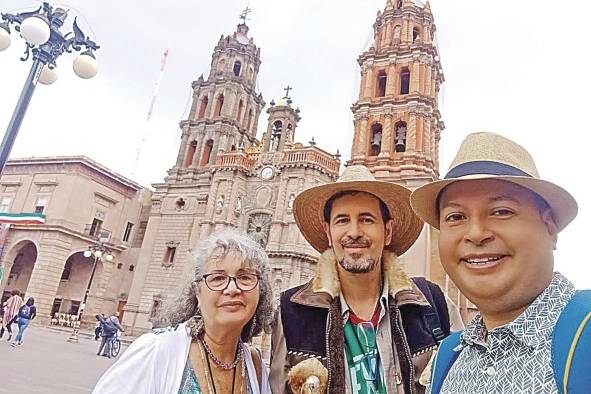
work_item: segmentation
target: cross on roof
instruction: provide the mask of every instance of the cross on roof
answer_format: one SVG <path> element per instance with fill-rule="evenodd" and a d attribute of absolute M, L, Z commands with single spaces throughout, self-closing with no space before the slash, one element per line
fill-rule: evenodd
<path fill-rule="evenodd" d="M 248 14 L 252 12 L 252 10 L 247 6 L 241 13 L 239 18 L 242 19 L 243 22 L 241 23 L 245 24 L 247 19 Z"/>
<path fill-rule="evenodd" d="M 290 90 L 294 89 L 288 85 L 286 88 L 283 89 L 286 91 L 285 97 L 288 98 L 289 96 L 289 94 Z"/>

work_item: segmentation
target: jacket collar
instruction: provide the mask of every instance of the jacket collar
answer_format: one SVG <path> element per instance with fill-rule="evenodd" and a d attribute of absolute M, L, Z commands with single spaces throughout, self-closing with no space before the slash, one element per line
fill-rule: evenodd
<path fill-rule="evenodd" d="M 307 283 L 291 297 L 291 301 L 303 305 L 327 308 L 331 301 L 341 293 L 340 288 L 340 283 L 336 266 L 336 257 L 330 248 L 322 254 L 319 258 L 315 275 L 311 281 Z M 399 263 L 396 254 L 384 250 L 382 257 L 383 276 L 387 281 L 389 294 L 394 300 L 395 305 L 400 306 L 409 304 L 422 305 L 426 306 L 430 305 L 424 295 L 407 274 L 403 270 Z"/>

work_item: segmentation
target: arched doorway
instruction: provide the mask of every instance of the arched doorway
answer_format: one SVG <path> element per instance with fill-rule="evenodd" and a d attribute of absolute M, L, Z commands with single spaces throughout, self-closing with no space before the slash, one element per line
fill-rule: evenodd
<path fill-rule="evenodd" d="M 37 246 L 31 241 L 23 241 L 18 243 L 17 243 L 7 255 L 7 260 L 12 263 L 10 271 L 7 275 L 6 284 L 2 297 L 2 303 L 10 296 L 10 292 L 15 289 L 26 294 L 29 283 L 37 257 Z"/>
<path fill-rule="evenodd" d="M 57 313 L 73 315 L 78 315 L 92 272 L 95 259 L 92 257 L 84 257 L 83 252 L 79 251 L 69 256 L 64 265 L 58 289 L 53 304 L 51 314 L 53 316 Z M 99 282 L 103 267 L 103 263 L 99 260 L 97 264 L 94 276 L 92 281 L 90 294 L 92 294 Z"/>

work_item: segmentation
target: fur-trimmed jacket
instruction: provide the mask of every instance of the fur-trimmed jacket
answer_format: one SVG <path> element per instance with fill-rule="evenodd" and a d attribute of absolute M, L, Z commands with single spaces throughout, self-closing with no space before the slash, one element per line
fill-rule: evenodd
<path fill-rule="evenodd" d="M 351 393 L 344 351 L 343 317 L 339 282 L 335 258 L 331 249 L 320 255 L 316 274 L 312 280 L 304 284 L 282 292 L 272 336 L 270 380 L 273 394 L 291 393 L 287 383 L 287 375 L 292 367 L 305 359 L 313 357 L 319 359 L 329 371 L 328 394 Z M 424 393 L 426 382 L 419 380 L 440 340 L 450 334 L 450 328 L 461 329 L 461 321 L 457 312 L 449 309 L 446 298 L 438 286 L 422 278 L 410 278 L 399 265 L 395 254 L 385 251 L 382 258 L 387 298 L 387 310 L 384 316 L 385 323 L 378 328 L 390 328 L 388 335 L 377 335 L 378 348 L 391 346 L 391 354 L 397 360 L 388 360 L 396 368 L 396 376 L 392 376 L 386 371 L 388 393 Z M 380 343 L 380 339 L 389 339 L 388 343 Z M 450 311 L 453 321 L 450 325 Z"/>

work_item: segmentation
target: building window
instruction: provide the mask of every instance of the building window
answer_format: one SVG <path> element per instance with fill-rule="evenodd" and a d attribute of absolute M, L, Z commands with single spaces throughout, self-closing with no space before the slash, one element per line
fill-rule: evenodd
<path fill-rule="evenodd" d="M 396 9 L 401 9 L 402 7 L 402 0 L 397 0 L 396 3 Z"/>
<path fill-rule="evenodd" d="M 72 300 L 71 303 L 69 313 L 71 315 L 78 315 L 78 314 L 80 307 L 81 302 Z"/>
<path fill-rule="evenodd" d="M 241 62 L 238 60 L 236 60 L 234 64 L 233 71 L 235 76 L 240 76 L 241 68 Z"/>
<path fill-rule="evenodd" d="M 406 142 L 407 126 L 406 122 L 400 121 L 395 124 L 395 151 L 398 152 L 405 152 L 406 150 Z"/>
<path fill-rule="evenodd" d="M 62 299 L 60 298 L 55 298 L 52 306 L 51 315 L 52 317 L 56 316 L 54 315 L 59 312 L 62 303 Z"/>
<path fill-rule="evenodd" d="M 224 101 L 224 97 L 223 94 L 220 94 L 217 99 L 216 104 L 215 110 L 214 112 L 214 116 L 217 117 L 221 116 L 221 113 Z"/>
<path fill-rule="evenodd" d="M 386 93 L 387 76 L 386 72 L 382 70 L 383 71 L 379 71 L 377 78 L 376 85 L 376 97 L 384 97 Z"/>
<path fill-rule="evenodd" d="M 123 241 L 125 242 L 127 242 L 129 241 L 134 224 L 130 222 L 128 222 L 125 229 L 123 237 Z"/>
<path fill-rule="evenodd" d="M 241 99 L 238 107 L 237 120 L 239 124 L 242 118 L 244 107 L 243 101 Z"/>
<path fill-rule="evenodd" d="M 272 132 L 270 145 L 269 150 L 271 152 L 277 151 L 279 147 L 279 144 L 281 137 L 283 125 L 281 121 L 278 120 L 273 123 L 272 128 Z"/>
<path fill-rule="evenodd" d="M 92 223 L 90 227 L 89 234 L 91 236 L 99 236 L 103 221 L 97 218 L 94 218 Z"/>
<path fill-rule="evenodd" d="M 166 251 L 164 257 L 164 263 L 168 265 L 170 265 L 174 263 L 174 260 L 176 253 L 177 246 L 167 246 Z"/>
<path fill-rule="evenodd" d="M 203 97 L 201 101 L 199 110 L 198 115 L 198 119 L 200 119 L 204 117 L 205 116 L 205 112 L 208 104 L 208 97 L 206 96 L 204 97 Z"/>
<path fill-rule="evenodd" d="M 371 128 L 371 136 L 372 134 L 369 156 L 378 156 L 381 151 L 382 139 L 382 131 L 383 129 L 381 123 L 374 123 Z"/>
<path fill-rule="evenodd" d="M 42 196 L 38 197 L 36 202 L 35 205 L 34 212 L 37 213 L 41 214 L 44 213 L 45 207 L 47 206 L 48 198 L 47 196 Z"/>
<path fill-rule="evenodd" d="M 210 159 L 214 141 L 211 139 L 206 142 L 206 143 L 203 149 L 202 158 L 201 156 L 200 166 L 204 166 L 208 164 L 210 160 Z"/>
<path fill-rule="evenodd" d="M 415 27 L 414 29 L 413 27 L 413 43 L 418 41 L 419 39 L 420 41 L 420 33 L 419 29 Z"/>
<path fill-rule="evenodd" d="M 0 212 L 4 213 L 8 213 L 9 212 L 12 200 L 12 198 L 10 197 L 2 197 L 0 201 Z"/>
<path fill-rule="evenodd" d="M 189 146 L 185 163 L 185 167 L 187 167 L 191 166 L 192 162 L 193 162 L 195 153 L 196 153 L 197 143 L 196 141 L 192 141 L 189 145 Z"/>
<path fill-rule="evenodd" d="M 252 125 L 253 115 L 252 109 L 250 109 L 248 115 L 247 127 L 246 128 L 248 132 L 250 130 Z"/>
<path fill-rule="evenodd" d="M 409 69 L 406 67 L 402 69 L 400 76 L 400 94 L 409 94 L 410 80 L 410 73 Z"/>
<path fill-rule="evenodd" d="M 60 280 L 65 281 L 69 280 L 70 278 L 71 273 L 72 261 L 71 257 L 69 258 L 68 258 L 64 266 Z"/>

